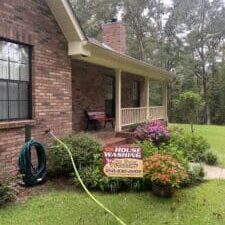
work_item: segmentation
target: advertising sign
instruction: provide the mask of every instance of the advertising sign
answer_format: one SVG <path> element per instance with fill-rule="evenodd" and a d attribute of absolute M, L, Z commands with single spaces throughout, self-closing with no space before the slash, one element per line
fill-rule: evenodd
<path fill-rule="evenodd" d="M 104 166 L 103 171 L 106 176 L 111 177 L 143 177 L 143 169 L 142 152 L 140 147 L 130 146 L 117 146 L 115 147 L 105 147 L 103 153 L 103 160 Z"/>

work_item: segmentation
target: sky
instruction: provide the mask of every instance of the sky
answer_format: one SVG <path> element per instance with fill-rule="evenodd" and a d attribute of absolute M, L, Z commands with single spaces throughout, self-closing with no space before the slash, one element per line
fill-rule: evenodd
<path fill-rule="evenodd" d="M 171 5 L 172 1 L 171 3 L 171 0 L 163 0 L 162 2 L 167 5 Z"/>

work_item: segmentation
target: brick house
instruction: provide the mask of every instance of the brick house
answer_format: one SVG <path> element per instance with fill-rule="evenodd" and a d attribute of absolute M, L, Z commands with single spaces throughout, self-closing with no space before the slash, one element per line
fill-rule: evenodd
<path fill-rule="evenodd" d="M 67 0 L 20 0 L 14 1 L 0 0 L 0 112 L 0 161 L 1 165 L 0 170 L 4 170 L 14 175 L 17 170 L 17 160 L 20 149 L 24 142 L 24 127 L 27 123 L 32 125 L 32 137 L 44 143 L 48 143 L 48 137 L 44 134 L 45 128 L 51 128 L 57 136 L 62 136 L 85 129 L 84 109 L 105 111 L 115 117 L 115 131 L 120 131 L 125 126 L 153 119 L 162 119 L 167 120 L 167 84 L 174 75 L 170 73 L 133 58 L 125 54 L 126 48 L 126 32 L 122 23 L 115 21 L 103 25 L 103 38 L 104 44 L 97 42 L 84 34 L 70 5 Z M 150 84 L 157 81 L 161 84 L 162 98 L 161 104 L 157 106 L 150 106 Z"/>

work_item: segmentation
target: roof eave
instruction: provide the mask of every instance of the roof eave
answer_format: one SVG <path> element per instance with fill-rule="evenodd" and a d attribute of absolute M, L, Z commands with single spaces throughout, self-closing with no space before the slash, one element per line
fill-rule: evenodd
<path fill-rule="evenodd" d="M 145 76 L 147 76 L 155 78 L 160 78 L 166 80 L 171 80 L 175 78 L 175 74 L 159 68 L 151 65 L 147 63 L 129 56 L 124 54 L 119 53 L 113 50 L 105 48 L 94 43 L 87 41 L 86 40 L 83 47 L 91 54 L 87 57 L 79 57 L 77 54 L 78 58 L 79 58 L 85 61 L 89 61 L 88 58 L 89 56 L 91 57 L 95 57 L 97 51 L 103 55 L 102 60 L 104 61 L 106 56 L 107 57 L 113 57 L 118 63 L 115 62 L 115 67 L 113 68 L 118 68 L 118 65 L 120 64 L 122 68 L 119 68 L 125 71 L 130 72 L 126 70 L 126 64 L 124 64 L 124 62 L 128 63 L 134 67 L 138 67 L 136 68 L 139 69 L 139 74 Z M 105 66 L 106 66 L 110 67 L 111 66 L 106 64 Z M 158 76 L 154 77 L 154 74 Z M 138 70 L 137 71 L 138 74 Z"/>
<path fill-rule="evenodd" d="M 68 42 L 77 41 L 82 41 L 87 40 L 85 34 L 81 28 L 79 21 L 74 12 L 68 0 L 46 0 L 47 3 L 54 16 L 60 27 Z"/>

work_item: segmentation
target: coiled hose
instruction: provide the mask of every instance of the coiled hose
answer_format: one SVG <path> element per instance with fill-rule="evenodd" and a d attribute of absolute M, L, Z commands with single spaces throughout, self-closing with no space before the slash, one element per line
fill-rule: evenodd
<path fill-rule="evenodd" d="M 23 175 L 23 180 L 26 186 L 34 186 L 41 182 L 45 179 L 46 173 L 46 159 L 45 150 L 43 146 L 43 145 L 36 141 L 32 140 L 30 140 L 24 145 L 20 153 L 18 163 L 19 168 L 19 172 Z M 38 167 L 36 168 L 32 165 L 31 152 L 32 150 L 33 152 L 33 148 L 36 150 L 38 162 Z"/>

